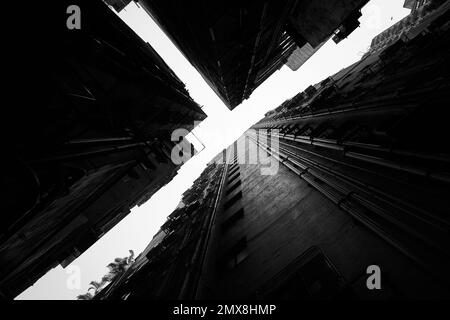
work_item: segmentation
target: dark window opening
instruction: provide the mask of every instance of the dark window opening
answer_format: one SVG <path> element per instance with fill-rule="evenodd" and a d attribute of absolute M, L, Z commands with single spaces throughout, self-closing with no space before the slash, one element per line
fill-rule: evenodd
<path fill-rule="evenodd" d="M 221 260 L 222 260 L 221 266 L 226 268 L 227 269 L 232 269 L 245 260 L 248 256 L 247 245 L 247 241 L 246 237 L 243 237 L 232 247 L 227 251 Z"/>
<path fill-rule="evenodd" d="M 240 177 L 240 175 L 239 171 L 234 174 L 230 176 L 229 177 L 228 182 L 231 184 L 236 178 Z"/>
<path fill-rule="evenodd" d="M 241 180 L 237 180 L 233 185 L 230 184 L 227 190 L 226 195 L 228 195 L 232 193 L 237 188 L 241 185 Z"/>
<path fill-rule="evenodd" d="M 236 173 L 239 169 L 239 167 L 234 167 L 236 168 L 232 168 L 229 173 L 229 177 L 230 176 Z"/>
<path fill-rule="evenodd" d="M 226 202 L 224 206 L 224 210 L 226 210 L 236 203 L 238 200 L 242 198 L 242 192 L 240 191 L 236 194 L 230 199 Z"/>
<path fill-rule="evenodd" d="M 222 225 L 222 231 L 224 232 L 231 228 L 235 223 L 244 217 L 244 210 L 245 209 L 241 208 L 240 209 L 228 218 Z"/>

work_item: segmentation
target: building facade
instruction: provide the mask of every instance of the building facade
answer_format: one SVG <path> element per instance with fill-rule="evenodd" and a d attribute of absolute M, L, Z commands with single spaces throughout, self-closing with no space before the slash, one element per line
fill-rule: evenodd
<path fill-rule="evenodd" d="M 327 40 L 331 37 L 337 42 L 347 37 L 359 24 L 360 10 L 369 0 L 311 1 L 304 0 L 292 1 L 224 1 L 194 2 L 138 0 L 134 1 L 154 19 L 173 41 L 227 106 L 232 109 L 250 96 L 253 91 L 271 75 L 287 63 L 292 70 L 296 70 Z"/>
<path fill-rule="evenodd" d="M 406 42 L 398 42 L 367 57 L 299 94 L 268 114 L 222 154 L 217 157 L 187 194 L 186 207 L 177 209 L 162 227 L 166 235 L 161 242 L 146 253 L 146 262 L 100 299 L 390 299 L 429 299 L 450 297 L 450 282 L 446 275 L 450 266 L 450 222 L 448 214 L 450 187 L 450 150 L 446 138 L 448 131 L 446 112 L 449 100 L 449 68 L 447 44 L 449 37 L 448 8 L 442 7 L 442 13 L 427 26 L 427 30 Z M 374 268 L 380 270 L 381 288 L 370 289 L 368 280 Z"/>
<path fill-rule="evenodd" d="M 442 14 L 442 9 L 436 10 L 447 1 L 439 0 L 415 0 L 413 1 L 405 1 L 404 7 L 411 9 L 411 13 L 407 16 L 389 28 L 383 31 L 372 40 L 369 53 L 382 50 L 399 40 L 407 40 L 415 36 L 425 30 L 429 24 L 436 19 L 436 15 Z"/>
<path fill-rule="evenodd" d="M 136 262 L 120 277 L 116 279 L 93 298 L 98 300 L 109 299 L 132 299 L 136 297 L 147 299 L 175 299 L 192 298 L 196 285 L 202 272 L 201 266 L 206 257 L 206 252 L 211 234 L 211 228 L 219 209 L 220 200 L 226 176 L 226 166 L 218 161 L 209 165 L 189 190 L 184 193 L 182 199 L 183 206 L 179 206 L 170 216 L 144 251 L 136 258 Z"/>
<path fill-rule="evenodd" d="M 33 39 L 33 32 L 29 31 L 30 43 L 39 42 L 13 75 L 20 80 L 10 93 L 14 98 L 10 107 L 3 114 L 3 125 L 7 138 L 2 163 L 6 169 L 2 181 L 3 213 L 1 218 L 0 263 L 0 291 L 3 297 L 13 298 L 58 264 L 65 267 L 128 214 L 131 208 L 144 202 L 161 187 L 171 180 L 180 166 L 171 161 L 171 152 L 178 142 L 170 140 L 174 129 L 192 130 L 195 122 L 207 117 L 198 104 L 191 99 L 184 85 L 149 44 L 144 42 L 101 1 L 59 1 L 58 4 L 39 4 L 35 11 L 36 18 L 46 17 L 39 24 L 39 38 Z M 80 25 L 72 21 L 81 12 Z"/>

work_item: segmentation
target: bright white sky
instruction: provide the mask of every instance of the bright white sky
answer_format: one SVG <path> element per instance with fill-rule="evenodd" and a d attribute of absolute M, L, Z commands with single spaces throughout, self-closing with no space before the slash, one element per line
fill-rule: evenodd
<path fill-rule="evenodd" d="M 77 295 L 87 292 L 91 280 L 99 280 L 107 271 L 106 265 L 118 257 L 127 256 L 130 248 L 137 254 L 142 252 L 162 224 L 179 203 L 182 194 L 202 172 L 206 165 L 216 154 L 236 140 L 248 128 L 263 117 L 266 112 L 275 108 L 287 99 L 302 91 L 311 84 L 315 84 L 355 62 L 359 60 L 369 47 L 372 38 L 407 15 L 409 10 L 403 8 L 404 0 L 373 0 L 361 10 L 364 15 L 360 18 L 361 26 L 346 39 L 337 45 L 332 40 L 327 43 L 295 73 L 285 66 L 275 73 L 253 92 L 252 97 L 230 112 L 192 65 L 185 58 L 146 13 L 132 1 L 119 15 L 132 29 L 155 49 L 184 83 L 193 99 L 202 106 L 208 117 L 193 132 L 204 143 L 205 149 L 191 159 L 179 170 L 178 174 L 171 182 L 154 194 L 150 200 L 140 207 L 134 208 L 130 214 L 72 263 L 81 269 L 81 287 L 77 289 L 68 289 L 67 282 L 70 274 L 59 266 L 51 270 L 31 287 L 15 299 L 75 299 Z"/>

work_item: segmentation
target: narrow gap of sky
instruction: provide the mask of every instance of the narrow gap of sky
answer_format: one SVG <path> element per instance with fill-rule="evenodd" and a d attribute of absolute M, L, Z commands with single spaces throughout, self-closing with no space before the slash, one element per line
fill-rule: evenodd
<path fill-rule="evenodd" d="M 231 144 L 248 128 L 263 117 L 266 112 L 275 108 L 310 85 L 315 84 L 355 62 L 359 60 L 369 47 L 372 38 L 407 15 L 411 11 L 403 8 L 404 0 L 373 0 L 363 8 L 360 27 L 339 44 L 329 41 L 295 73 L 285 66 L 275 73 L 253 92 L 252 96 L 232 111 L 228 110 L 221 100 L 208 85 L 202 77 L 145 11 L 132 2 L 119 15 L 141 38 L 152 46 L 185 84 L 192 98 L 201 105 L 208 116 L 194 131 L 195 136 L 200 139 L 205 148 L 181 167 L 175 178 L 156 193 L 143 206 L 133 208 L 131 213 L 71 264 L 80 268 L 81 284 L 80 288 L 71 288 L 66 284 L 71 274 L 59 266 L 51 270 L 31 287 L 15 299 L 75 299 L 77 295 L 87 292 L 91 280 L 99 280 L 107 271 L 106 265 L 118 257 L 127 256 L 130 248 L 138 254 L 145 248 L 169 215 L 179 203 L 182 194 L 202 172 L 208 161 L 224 148 Z"/>

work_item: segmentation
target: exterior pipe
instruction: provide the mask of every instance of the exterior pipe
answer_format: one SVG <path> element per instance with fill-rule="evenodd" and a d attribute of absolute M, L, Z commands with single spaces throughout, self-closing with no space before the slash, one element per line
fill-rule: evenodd
<path fill-rule="evenodd" d="M 319 184 L 304 174 L 301 174 L 300 177 L 306 181 L 345 211 L 358 221 L 360 222 L 386 241 L 403 254 L 414 261 L 421 267 L 426 270 L 432 275 L 436 277 L 442 281 L 439 271 L 435 270 L 436 268 L 429 264 L 426 259 L 422 259 L 413 253 L 398 240 L 393 238 L 380 227 L 377 223 L 366 217 L 362 211 L 353 205 L 351 200 L 346 196 L 341 196 L 339 199 L 339 193 L 335 193 L 328 188 Z M 265 149 L 261 144 L 251 137 L 250 137 L 259 147 Z M 448 282 L 447 278 L 445 281 Z"/>
<path fill-rule="evenodd" d="M 403 165 L 381 158 L 359 153 L 349 151 L 345 151 L 344 147 L 336 145 L 329 143 L 315 142 L 316 138 L 310 137 L 310 141 L 306 141 L 303 136 L 299 138 L 297 137 L 292 138 L 291 136 L 281 137 L 283 136 L 278 135 L 281 139 L 285 139 L 303 143 L 311 145 L 314 145 L 340 151 L 343 151 L 345 156 L 389 168 L 405 172 L 423 177 L 426 179 L 442 182 L 450 185 L 450 177 L 442 173 L 436 172 L 432 172 L 412 166 L 408 165 Z M 322 141 L 326 141 L 325 139 L 321 139 Z M 260 134 L 267 135 L 262 133 Z"/>

